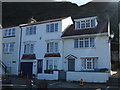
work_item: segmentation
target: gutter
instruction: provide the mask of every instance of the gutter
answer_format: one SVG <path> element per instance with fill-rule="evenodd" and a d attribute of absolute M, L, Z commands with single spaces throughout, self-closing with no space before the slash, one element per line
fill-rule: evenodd
<path fill-rule="evenodd" d="M 108 36 L 108 33 L 101 33 L 97 34 L 92 34 L 80 35 L 76 35 L 70 36 L 66 36 L 60 37 L 64 39 L 71 38 L 81 37 L 92 36 Z"/>

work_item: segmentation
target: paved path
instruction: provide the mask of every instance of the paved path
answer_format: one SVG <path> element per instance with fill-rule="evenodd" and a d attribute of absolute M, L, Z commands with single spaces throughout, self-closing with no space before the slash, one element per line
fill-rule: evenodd
<path fill-rule="evenodd" d="M 48 83 L 48 88 L 79 88 L 80 90 L 84 89 L 85 90 L 114 90 L 112 89 L 116 90 L 120 90 L 120 87 L 118 86 L 109 86 L 106 84 L 96 84 L 84 83 L 84 85 L 82 86 L 79 85 L 79 83 L 73 82 L 57 81 L 47 81 Z M 22 88 L 26 88 L 25 82 L 26 84 L 26 78 L 18 77 L 9 77 L 10 81 L 11 79 L 12 84 L 9 84 L 10 85 L 14 88 L 16 88 L 16 89 L 17 90 L 17 88 Z M 41 82 L 41 80 L 36 80 L 35 84 L 38 85 L 39 82 Z M 4 84 L 4 86 L 7 85 L 8 85 L 8 84 Z"/>

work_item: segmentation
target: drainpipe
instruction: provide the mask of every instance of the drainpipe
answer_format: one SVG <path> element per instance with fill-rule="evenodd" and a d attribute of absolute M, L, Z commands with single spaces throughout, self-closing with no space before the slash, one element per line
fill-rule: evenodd
<path fill-rule="evenodd" d="M 20 69 L 21 67 L 20 68 L 21 63 L 20 60 L 21 60 L 20 56 L 21 58 L 21 48 L 22 36 L 22 29 L 20 25 L 19 24 L 20 30 L 20 39 L 19 52 L 19 58 L 18 71 L 20 75 Z"/>

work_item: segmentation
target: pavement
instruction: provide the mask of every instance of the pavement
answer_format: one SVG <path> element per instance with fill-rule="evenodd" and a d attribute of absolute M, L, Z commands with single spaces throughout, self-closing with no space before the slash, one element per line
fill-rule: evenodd
<path fill-rule="evenodd" d="M 47 81 L 47 85 L 48 89 L 53 88 L 67 88 L 65 89 L 69 88 L 67 89 L 72 88 L 72 89 L 75 88 L 73 89 L 77 88 L 81 90 L 84 90 L 82 89 L 87 90 L 114 90 L 112 89 L 116 90 L 120 90 L 120 86 L 110 86 L 105 83 L 83 83 L 84 85 L 82 86 L 81 87 L 79 82 L 73 82 L 59 81 L 53 81 L 47 80 L 46 83 Z M 26 85 L 26 80 L 28 80 L 28 79 L 27 79 L 24 77 L 13 76 L 9 76 L 8 75 L 7 80 L 10 80 L 11 83 L 5 83 L 5 82 L 1 85 L 0 86 L 4 87 L 3 88 L 9 87 L 7 88 L 11 88 L 11 90 L 17 90 L 18 88 L 22 88 L 22 90 L 26 90 L 26 89 L 30 90 L 30 86 L 28 85 Z M 33 84 L 32 89 L 35 88 L 33 89 L 38 90 L 36 89 L 40 86 L 37 85 L 40 85 L 39 83 L 41 83 L 41 85 L 41 86 L 45 85 L 43 83 L 42 84 L 43 80 L 38 80 L 31 79 L 32 80 L 33 80 Z M 31 80 L 29 78 L 29 81 Z M 2 89 L 4 90 L 6 89 Z"/>

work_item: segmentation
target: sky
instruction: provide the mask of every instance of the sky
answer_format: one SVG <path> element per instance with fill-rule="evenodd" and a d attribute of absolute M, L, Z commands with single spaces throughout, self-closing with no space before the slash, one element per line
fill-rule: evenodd
<path fill-rule="evenodd" d="M 93 0 L 55 0 L 58 1 L 69 1 L 73 3 L 75 3 L 79 6 L 87 3 Z"/>

